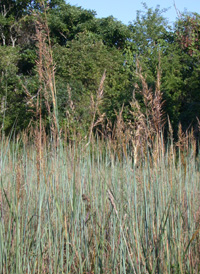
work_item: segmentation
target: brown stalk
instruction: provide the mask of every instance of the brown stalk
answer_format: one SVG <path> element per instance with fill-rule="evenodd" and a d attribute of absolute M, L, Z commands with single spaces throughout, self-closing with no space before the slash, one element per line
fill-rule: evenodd
<path fill-rule="evenodd" d="M 114 150 L 116 150 L 117 151 L 118 159 L 121 160 L 121 154 L 123 154 L 124 155 L 126 159 L 128 159 L 127 146 L 131 138 L 131 134 L 129 129 L 126 125 L 124 121 L 123 116 L 124 104 L 123 104 L 121 109 L 118 115 L 116 112 L 116 116 L 117 118 L 113 133 L 113 142 L 115 142 L 115 146 Z"/>
<path fill-rule="evenodd" d="M 199 133 L 200 131 L 200 121 L 197 116 L 198 127 Z"/>
<path fill-rule="evenodd" d="M 45 8 L 44 1 L 40 1 L 41 8 L 45 9 L 44 10 L 44 20 L 40 14 L 34 14 L 35 19 L 36 17 L 35 24 L 36 32 L 35 36 L 36 44 L 38 51 L 38 58 L 36 61 L 36 65 L 38 76 L 39 83 L 39 87 L 36 95 L 33 97 L 26 87 L 22 84 L 27 97 L 27 104 L 31 107 L 30 111 L 34 112 L 36 119 L 36 128 L 34 132 L 36 149 L 37 154 L 36 158 L 37 174 L 37 186 L 39 189 L 40 183 L 40 176 L 42 161 L 42 137 L 44 132 L 45 132 L 43 123 L 44 119 L 42 116 L 42 100 L 44 99 L 45 104 L 48 115 L 51 119 L 51 123 L 50 128 L 56 141 L 59 132 L 58 128 L 57 117 L 56 92 L 55 79 L 55 66 L 53 60 L 51 45 L 49 28 L 48 27 L 47 15 L 46 13 L 47 9 Z M 53 105 L 53 111 L 51 111 L 51 105 Z"/>
<path fill-rule="evenodd" d="M 55 74 L 55 66 L 53 62 L 51 46 L 50 41 L 50 37 L 46 14 L 45 12 L 45 20 L 41 22 L 41 18 L 39 16 L 35 15 L 37 19 L 35 23 L 36 25 L 36 38 L 38 50 L 38 61 L 36 62 L 39 79 L 40 86 L 39 91 L 41 98 L 44 97 L 45 101 L 46 108 L 49 116 L 52 117 L 52 123 L 51 128 L 54 132 L 58 133 L 58 127 L 56 118 L 57 116 L 56 110 L 57 110 L 56 101 L 56 97 Z M 53 114 L 51 108 L 51 104 L 53 104 Z"/>
<path fill-rule="evenodd" d="M 88 146 L 90 144 L 92 136 L 93 130 L 95 127 L 103 122 L 105 115 L 105 113 L 101 114 L 100 115 L 99 107 L 102 101 L 104 89 L 104 84 L 106 77 L 106 70 L 105 70 L 102 76 L 99 87 L 97 91 L 96 97 L 96 101 L 94 101 L 94 98 L 92 94 L 91 97 L 91 103 L 92 115 L 92 119 L 89 132 L 89 140 L 87 144 L 85 145 Z M 99 118 L 95 121 L 95 120 L 97 113 L 99 114 Z"/>
<path fill-rule="evenodd" d="M 138 60 L 137 63 L 137 74 L 143 88 L 139 88 L 138 84 L 135 84 L 135 90 L 133 94 L 133 99 L 131 103 L 132 109 L 131 113 L 134 120 L 134 124 L 130 123 L 130 128 L 131 126 L 133 136 L 132 141 L 134 149 L 134 161 L 137 166 L 139 154 L 143 157 L 147 154 L 147 148 L 155 149 L 154 156 L 159 155 L 160 148 L 162 144 L 162 131 L 164 123 L 163 114 L 162 108 L 163 108 L 162 94 L 160 89 L 161 77 L 160 60 L 159 56 L 159 65 L 157 69 L 157 78 L 155 92 L 154 92 L 149 88 L 145 77 L 143 76 L 141 67 Z M 142 95 L 143 100 L 145 107 L 145 112 L 142 111 L 138 101 L 135 96 L 136 91 Z"/>

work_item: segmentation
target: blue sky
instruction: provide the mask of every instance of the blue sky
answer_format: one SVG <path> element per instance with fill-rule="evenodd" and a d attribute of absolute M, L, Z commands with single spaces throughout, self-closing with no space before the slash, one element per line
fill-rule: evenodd
<path fill-rule="evenodd" d="M 145 2 L 148 7 L 152 7 L 154 8 L 159 4 L 161 9 L 166 8 L 171 8 L 163 15 L 168 19 L 171 24 L 176 20 L 177 15 L 176 10 L 174 6 L 174 1 L 177 9 L 182 13 L 186 9 L 187 11 L 200 13 L 200 0 L 156 0 L 158 1 L 152 0 L 141 1 L 127 0 L 70 0 L 66 2 L 72 5 L 79 6 L 84 7 L 82 8 L 88 9 L 95 10 L 98 18 L 106 17 L 112 15 L 117 19 L 121 21 L 126 24 L 132 21 L 136 18 L 136 10 L 142 10 L 142 6 L 141 2 Z"/>

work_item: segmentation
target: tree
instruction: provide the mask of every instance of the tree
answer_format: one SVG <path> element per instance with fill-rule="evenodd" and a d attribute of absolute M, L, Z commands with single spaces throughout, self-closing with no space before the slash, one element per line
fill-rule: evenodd
<path fill-rule="evenodd" d="M 29 119 L 26 112 L 25 95 L 17 75 L 18 71 L 17 65 L 20 57 L 19 52 L 19 48 L 15 47 L 7 46 L 9 47 L 0 46 L 0 71 L 1 75 L 0 82 L 0 97 L 1 105 L 0 124 L 4 123 L 4 130 L 8 133 L 14 125 L 19 129 L 20 128 L 26 127 Z"/>
<path fill-rule="evenodd" d="M 57 65 L 56 69 L 59 109 L 61 113 L 66 113 L 67 103 L 68 102 L 66 97 L 67 91 L 66 86 L 68 85 L 71 89 L 72 99 L 74 103 L 74 106 L 77 111 L 76 115 L 77 123 L 80 124 L 80 122 L 87 128 L 90 122 L 90 112 L 88 111 L 91 103 L 91 94 L 95 97 L 102 75 L 106 69 L 106 77 L 104 87 L 104 97 L 101 109 L 102 113 L 106 112 L 108 118 L 113 120 L 115 115 L 115 110 L 119 111 L 127 96 L 130 85 L 128 72 L 125 71 L 123 66 L 124 60 L 123 54 L 115 48 L 110 48 L 105 45 L 102 40 L 92 33 L 87 31 L 79 34 L 76 38 L 67 44 L 67 47 L 55 46 L 54 51 L 54 57 Z"/>
<path fill-rule="evenodd" d="M 18 32 L 20 28 L 20 24 L 21 20 L 27 13 L 27 9 L 32 2 L 31 0 L 15 0 L 17 1 L 11 0 L 2 0 L 0 3 L 0 29 L 2 41 L 2 45 L 6 45 L 7 43 L 9 46 L 11 41 L 13 47 L 14 47 L 18 36 Z"/>
<path fill-rule="evenodd" d="M 181 121 L 184 125 L 185 130 L 189 126 L 197 124 L 196 117 L 200 118 L 200 84 L 198 79 L 200 78 L 200 40 L 199 42 L 200 34 L 200 15 L 196 13 L 189 13 L 185 14 L 182 14 L 178 21 L 176 23 L 176 30 L 175 28 L 176 36 L 176 40 L 179 46 L 182 50 L 182 60 L 183 68 L 182 72 L 183 76 L 183 89 L 184 91 L 181 103 L 181 113 L 180 117 Z"/>
<path fill-rule="evenodd" d="M 160 59 L 162 76 L 161 79 L 161 89 L 164 101 L 164 109 L 166 114 L 168 115 L 176 132 L 176 130 L 180 121 L 183 125 L 184 130 L 196 119 L 195 115 L 199 115 L 199 81 L 197 80 L 199 77 L 199 47 L 197 38 L 199 34 L 199 17 L 196 15 L 192 18 L 185 16 L 179 19 L 175 26 L 174 32 L 168 25 L 167 21 L 162 15 L 165 10 L 160 10 L 159 6 L 154 10 L 144 5 L 146 12 L 138 12 L 135 22 L 129 26 L 129 27 L 133 34 L 132 44 L 126 54 L 128 57 L 127 65 L 133 68 L 132 69 L 133 73 L 137 72 L 136 59 L 138 59 L 148 82 L 148 86 L 153 89 L 156 81 L 158 63 Z"/>
<path fill-rule="evenodd" d="M 167 10 L 160 10 L 158 5 L 154 11 L 152 8 L 148 8 L 146 4 L 143 4 L 145 11 L 137 11 L 137 15 L 136 19 L 133 23 L 129 25 L 129 28 L 132 33 L 132 43 L 134 47 L 132 45 L 133 53 L 132 51 L 134 69 L 136 70 L 136 59 L 139 60 L 143 68 L 144 73 L 147 73 L 147 78 L 152 84 L 155 82 L 157 67 L 159 60 L 159 54 L 165 51 L 168 44 L 169 34 L 169 27 L 166 19 L 162 14 Z"/>
<path fill-rule="evenodd" d="M 77 7 L 66 4 L 61 1 L 56 7 L 52 9 L 52 8 L 48 10 L 48 17 L 49 25 L 51 32 L 52 42 L 54 43 L 58 43 L 63 46 L 64 46 L 70 41 L 74 39 L 78 33 L 85 32 L 83 31 L 89 30 L 90 26 L 93 24 L 95 17 L 94 17 L 96 13 L 93 11 L 82 9 L 81 7 Z"/>

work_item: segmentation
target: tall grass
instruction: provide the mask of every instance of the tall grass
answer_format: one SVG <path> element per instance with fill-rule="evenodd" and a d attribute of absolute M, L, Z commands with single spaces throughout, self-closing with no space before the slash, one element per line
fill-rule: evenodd
<path fill-rule="evenodd" d="M 35 112 L 36 121 L 33 129 L 14 138 L 5 138 L 3 130 L 0 139 L 0 273 L 80 273 L 84 274 L 101 273 L 161 273 L 200 273 L 200 267 L 200 156 L 196 154 L 196 142 L 192 133 L 183 133 L 179 126 L 179 139 L 176 144 L 173 139 L 173 132 L 169 121 L 169 142 L 164 142 L 163 131 L 162 94 L 160 90 L 160 80 L 161 76 L 159 68 L 155 92 L 149 89 L 140 69 L 138 75 L 142 84 L 141 92 L 146 110 L 145 114 L 141 111 L 140 106 L 134 96 L 131 104 L 134 123 L 126 124 L 123 120 L 123 108 L 117 116 L 116 126 L 104 128 L 105 115 L 100 113 L 99 106 L 102 102 L 105 73 L 103 75 L 95 99 L 91 96 L 91 124 L 87 138 L 81 141 L 75 137 L 70 143 L 67 131 L 62 136 L 59 129 L 54 68 L 47 21 L 42 21 L 36 15 L 36 39 L 38 43 L 38 56 L 37 67 L 40 86 L 35 97 L 25 88 L 28 101 Z M 47 137 L 44 129 L 45 125 L 42 115 L 42 102 L 44 102 L 50 123 L 49 137 Z M 102 139 L 93 136 L 94 127 L 102 125 Z M 73 102 L 69 104 L 74 112 Z"/>
<path fill-rule="evenodd" d="M 200 212 L 199 155 L 197 159 L 192 147 L 188 148 L 188 152 L 185 156 L 185 167 L 182 162 L 181 151 L 175 152 L 173 144 L 169 144 L 166 150 L 155 159 L 149 153 L 139 167 L 135 167 L 133 159 L 129 156 L 122 161 L 113 156 L 113 151 L 108 149 L 109 146 L 98 142 L 94 145 L 74 144 L 68 145 L 64 143 L 57 149 L 50 143 L 42 143 L 43 152 L 41 161 L 40 178 L 40 186 L 37 185 L 37 152 L 35 144 L 30 144 L 26 138 L 13 141 L 3 139 L 1 144 L 0 189 L 1 215 L 0 232 L 0 273 L 200 273 L 199 228 Z"/>

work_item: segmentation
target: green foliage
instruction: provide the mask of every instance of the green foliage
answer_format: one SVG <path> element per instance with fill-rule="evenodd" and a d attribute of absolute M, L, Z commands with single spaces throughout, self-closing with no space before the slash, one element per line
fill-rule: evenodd
<path fill-rule="evenodd" d="M 194 56 L 195 55 L 199 56 L 200 46 L 199 37 L 200 39 L 200 33 L 199 35 L 200 29 L 200 15 L 196 13 L 192 13 L 190 14 L 182 14 L 181 18 L 177 21 L 176 25 L 176 29 L 177 39 L 179 42 L 181 46 L 190 56 Z"/>
<path fill-rule="evenodd" d="M 114 48 L 109 48 L 96 36 L 89 32 L 85 32 L 78 35 L 75 40 L 73 40 L 67 44 L 67 47 L 55 46 L 54 49 L 54 58 L 57 65 L 56 69 L 57 73 L 57 85 L 59 106 L 60 112 L 65 113 L 62 109 L 67 107 L 67 100 L 63 100 L 67 94 L 66 86 L 68 85 L 71 89 L 74 106 L 77 111 L 77 115 L 78 123 L 82 122 L 85 127 L 90 121 L 90 113 L 88 110 L 91 103 L 91 95 L 95 96 L 101 80 L 104 70 L 106 70 L 106 79 L 104 85 L 104 102 L 101 111 L 106 113 L 108 118 L 112 119 L 115 114 L 114 110 L 119 111 L 119 110 L 127 96 L 129 90 L 130 90 L 128 74 L 123 66 L 124 58 L 123 53 Z"/>
<path fill-rule="evenodd" d="M 61 3 L 57 8 L 49 10 L 48 13 L 49 26 L 51 30 L 51 34 L 53 39 L 53 42 L 58 43 L 61 45 L 66 45 L 67 42 L 70 41 L 75 38 L 75 37 L 78 33 L 83 32 L 89 29 L 93 23 L 95 19 L 95 12 L 93 11 L 83 9 L 80 7 L 70 6 L 72 5 Z"/>
<path fill-rule="evenodd" d="M 114 122 L 117 114 L 123 106 L 123 116 L 125 120 L 130 120 L 130 104 L 135 83 L 142 87 L 138 75 L 138 60 L 147 81 L 148 87 L 155 91 L 158 66 L 161 70 L 161 91 L 163 95 L 165 113 L 169 116 L 174 128 L 178 129 L 178 123 L 182 122 L 184 130 L 191 124 L 196 125 L 196 116 L 200 118 L 200 86 L 199 82 L 200 72 L 200 46 L 199 41 L 200 17 L 197 13 L 189 14 L 183 14 L 176 23 L 174 30 L 169 26 L 164 14 L 165 10 L 160 10 L 159 5 L 155 9 L 149 8 L 143 3 L 143 11 L 138 11 L 136 19 L 128 27 L 111 16 L 106 18 L 95 18 L 96 12 L 67 4 L 62 0 L 41 1 L 37 0 L 9 1 L 3 0 L 0 4 L 0 24 L 1 62 L 0 66 L 1 74 L 1 97 L 3 102 L 7 98 L 6 116 L 7 116 L 6 128 L 11 128 L 17 114 L 19 128 L 25 128 L 31 116 L 23 85 L 27 88 L 32 96 L 36 95 L 39 87 L 35 67 L 37 58 L 35 18 L 35 13 L 42 17 L 46 13 L 50 30 L 51 42 L 56 65 L 56 78 L 60 123 L 65 126 L 67 120 L 66 113 L 70 113 L 73 117 L 73 126 L 87 131 L 91 121 L 91 94 L 95 98 L 102 75 L 106 69 L 106 78 L 104 84 L 104 95 L 99 109 L 100 113 L 105 113 L 108 119 Z M 135 94 L 145 113 L 145 108 L 140 94 Z M 73 101 L 73 112 L 70 106 Z"/>
<path fill-rule="evenodd" d="M 160 59 L 161 73 L 161 90 L 163 94 L 165 113 L 169 116 L 175 131 L 178 129 L 178 124 L 180 121 L 183 125 L 184 129 L 191 125 L 196 123 L 196 116 L 199 117 L 199 102 L 200 98 L 199 89 L 199 56 L 197 36 L 198 34 L 199 18 L 196 13 L 190 20 L 187 16 L 183 16 L 176 24 L 174 31 L 172 31 L 163 15 L 164 10 L 160 10 L 158 6 L 154 11 L 145 5 L 146 13 L 138 12 L 137 17 L 135 22 L 129 26 L 130 29 L 133 33 L 133 43 L 136 47 L 132 47 L 132 59 L 131 56 L 131 51 L 128 52 L 128 65 L 133 67 L 131 71 L 137 71 L 136 63 L 136 59 L 138 59 L 142 68 L 142 70 L 146 77 L 149 87 L 155 88 L 154 87 L 156 81 L 158 64 Z M 185 41 L 191 41 L 187 45 L 187 49 L 186 46 Z"/>
<path fill-rule="evenodd" d="M 167 21 L 162 15 L 166 10 L 160 10 L 159 6 L 154 10 L 151 8 L 149 8 L 144 4 L 145 11 L 138 11 L 136 19 L 133 23 L 129 25 L 129 29 L 131 30 L 132 34 L 132 46 L 133 52 L 132 50 L 133 59 L 132 63 L 136 70 L 136 59 L 138 59 L 143 69 L 143 72 L 147 74 L 147 78 L 151 85 L 155 82 L 157 75 L 157 71 L 156 67 L 158 66 L 159 60 L 159 54 L 164 53 L 169 45 L 169 26 L 167 25 Z"/>
<path fill-rule="evenodd" d="M 190 14 L 182 14 L 182 17 L 178 21 L 176 25 L 176 39 L 178 43 L 182 50 L 182 63 L 183 71 L 182 69 L 183 89 L 184 91 L 182 95 L 182 106 L 180 118 L 181 122 L 185 125 L 185 128 L 196 123 L 196 117 L 200 117 L 200 84 L 198 79 L 200 78 L 200 45 L 199 41 L 200 21 L 200 15 L 196 13 Z"/>
<path fill-rule="evenodd" d="M 0 46 L 0 70 L 1 74 L 0 83 L 0 93 L 1 109 L 0 122 L 4 124 L 4 128 L 7 133 L 16 122 L 18 128 L 24 127 L 26 126 L 25 117 L 27 118 L 25 101 L 23 100 L 24 96 L 24 93 L 21 86 L 17 75 L 18 71 L 18 67 L 17 66 L 19 58 L 19 48 Z"/>
<path fill-rule="evenodd" d="M 114 18 L 114 17 L 110 16 L 109 17 L 96 20 L 96 24 L 95 33 L 98 33 L 105 45 L 109 46 L 110 47 L 115 47 L 122 50 L 127 46 L 128 41 L 131 37 L 131 33 L 127 26 L 118 21 Z"/>
<path fill-rule="evenodd" d="M 96 13 L 94 11 L 82 9 L 81 7 L 77 7 L 61 3 L 56 9 L 52 9 L 48 11 L 49 24 L 52 34 L 53 41 L 58 43 L 61 45 L 66 45 L 68 41 L 75 39 L 78 34 L 89 31 L 91 33 L 95 36 L 97 36 L 102 40 L 104 44 L 110 47 L 115 47 L 122 50 L 126 46 L 127 40 L 131 37 L 131 33 L 127 26 L 118 21 L 111 16 L 106 18 L 99 19 L 95 18 Z"/>
<path fill-rule="evenodd" d="M 2 45 L 9 45 L 11 44 L 14 48 L 16 41 L 20 35 L 20 30 L 22 29 L 22 25 L 21 23 L 26 15 L 28 11 L 29 5 L 30 5 L 32 1 L 30 0 L 17 1 L 11 0 L 4 0 L 0 2 L 0 36 L 2 40 Z"/>

